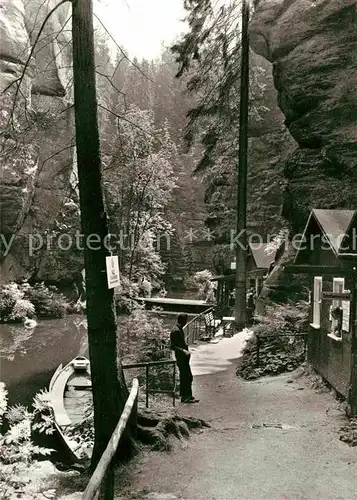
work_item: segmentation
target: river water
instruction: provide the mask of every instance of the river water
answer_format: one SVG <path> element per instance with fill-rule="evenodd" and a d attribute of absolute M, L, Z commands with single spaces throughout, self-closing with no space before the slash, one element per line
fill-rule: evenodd
<path fill-rule="evenodd" d="M 86 319 L 83 315 L 71 315 L 64 318 L 39 321 L 36 327 L 32 329 L 27 329 L 22 325 L 0 324 L 0 380 L 5 383 L 9 392 L 9 405 L 20 404 L 30 407 L 34 395 L 40 390 L 48 387 L 52 375 L 60 364 L 65 364 L 78 355 L 88 356 L 88 349 Z M 162 319 L 169 332 L 176 320 L 176 316 L 163 315 Z"/>
<path fill-rule="evenodd" d="M 0 324 L 0 380 L 6 384 L 8 392 L 9 405 L 20 404 L 30 407 L 34 395 L 40 390 L 48 387 L 52 375 L 60 364 L 65 364 L 78 355 L 88 356 L 88 345 L 87 338 L 86 317 L 82 315 L 70 315 L 60 319 L 40 320 L 35 328 L 27 329 L 21 324 Z M 176 315 L 166 315 L 161 316 L 169 332 L 175 323 Z M 184 293 L 170 293 L 170 297 L 183 298 L 197 298 L 194 293 L 190 294 Z"/>
<path fill-rule="evenodd" d="M 9 405 L 17 404 L 30 405 L 33 397 L 40 389 L 47 388 L 52 375 L 56 369 L 61 363 L 65 364 L 78 354 L 87 355 L 87 338 L 86 321 L 84 317 L 79 315 L 71 315 L 61 319 L 41 320 L 35 328 L 27 329 L 20 325 L 0 324 L 0 380 L 5 383 L 9 392 Z"/>

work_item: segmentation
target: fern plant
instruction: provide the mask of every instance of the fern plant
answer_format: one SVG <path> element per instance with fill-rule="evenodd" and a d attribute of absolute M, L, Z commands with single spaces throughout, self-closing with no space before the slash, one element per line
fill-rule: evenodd
<path fill-rule="evenodd" d="M 8 393 L 4 383 L 0 381 L 0 498 L 4 500 L 14 498 L 14 497 L 31 499 L 36 497 L 31 486 L 31 469 L 35 464 L 37 458 L 51 455 L 53 450 L 38 446 L 32 441 L 32 431 L 36 429 L 47 434 L 53 432 L 53 423 L 49 417 L 50 411 L 50 403 L 47 392 L 43 391 L 34 397 L 34 412 L 29 412 L 27 408 L 21 405 L 8 408 Z M 3 432 L 5 422 L 7 425 L 7 430 Z"/>

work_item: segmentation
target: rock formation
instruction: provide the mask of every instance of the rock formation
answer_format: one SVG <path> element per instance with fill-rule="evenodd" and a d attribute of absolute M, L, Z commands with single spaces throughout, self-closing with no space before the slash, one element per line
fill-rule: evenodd
<path fill-rule="evenodd" d="M 274 83 L 278 93 L 278 103 L 285 116 L 285 123 L 297 143 L 296 147 L 283 162 L 284 174 L 287 180 L 284 205 L 284 215 L 291 223 L 292 230 L 298 232 L 303 228 L 311 208 L 355 208 L 357 196 L 357 127 L 355 110 L 357 106 L 357 6 L 355 0 L 258 0 L 251 25 L 250 35 L 252 48 L 273 64 Z"/>
<path fill-rule="evenodd" d="M 278 93 L 278 103 L 285 116 L 285 123 L 296 145 L 280 163 L 286 182 L 283 205 L 283 214 L 289 223 L 292 232 L 299 233 L 305 226 L 311 208 L 355 208 L 357 199 L 357 127 L 355 110 L 357 106 L 357 6 L 355 0 L 258 0 L 250 29 L 251 47 L 273 64 L 274 85 Z M 260 310 L 266 298 L 274 300 L 282 292 L 287 296 L 293 285 L 303 281 L 302 277 L 293 279 L 281 272 L 281 264 L 290 260 L 295 252 L 286 254 L 267 281 L 261 295 Z"/>
<path fill-rule="evenodd" d="M 1 235 L 0 277 L 2 281 L 31 277 L 42 278 L 40 270 L 45 271 L 48 245 L 44 242 L 40 251 L 31 250 L 31 236 L 40 235 L 42 239 L 54 232 L 63 216 L 64 204 L 71 195 L 69 188 L 73 161 L 73 147 L 74 131 L 71 104 L 71 40 L 70 3 L 66 3 L 57 8 L 48 20 L 39 36 L 39 32 L 47 15 L 58 3 L 54 0 L 43 2 L 39 0 L 2 0 L 0 8 L 0 37 L 1 41 L 0 62 L 0 95 L 1 163 L 2 167 L 0 193 Z M 56 278 L 61 279 L 72 271 L 65 268 Z M 33 247 L 41 245 L 40 236 L 33 237 Z"/>

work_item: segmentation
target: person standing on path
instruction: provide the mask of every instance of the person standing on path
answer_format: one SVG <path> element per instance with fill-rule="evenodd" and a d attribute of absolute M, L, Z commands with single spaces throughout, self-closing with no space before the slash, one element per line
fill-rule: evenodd
<path fill-rule="evenodd" d="M 188 346 L 185 341 L 185 335 L 183 329 L 187 322 L 188 317 L 187 314 L 178 314 L 177 322 L 170 335 L 171 348 L 174 352 L 176 361 L 179 369 L 180 379 L 180 390 L 181 402 L 186 403 L 195 403 L 200 402 L 192 396 L 192 384 L 193 378 L 190 366 L 190 359 L 191 355 L 188 349 Z"/>

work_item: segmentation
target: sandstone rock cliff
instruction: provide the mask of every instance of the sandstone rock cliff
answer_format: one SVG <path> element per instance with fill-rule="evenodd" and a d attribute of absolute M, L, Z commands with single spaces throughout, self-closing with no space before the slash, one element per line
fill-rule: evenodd
<path fill-rule="evenodd" d="M 35 42 L 45 17 L 58 4 L 53 0 L 2 0 L 0 10 L 0 96 L 1 160 L 0 210 L 2 239 L 1 243 L 0 274 L 2 281 L 31 277 L 42 278 L 40 270 L 45 271 L 47 251 L 44 244 L 41 252 L 33 252 L 32 257 L 29 246 L 31 235 L 40 233 L 42 238 L 56 230 L 66 199 L 70 196 L 69 181 L 72 169 L 74 128 L 71 106 L 71 42 L 70 2 L 60 6 L 48 20 L 35 46 Z M 73 271 L 65 267 L 54 279 L 61 279 Z M 33 52 L 31 61 L 27 62 L 32 48 Z M 10 250 L 4 245 L 11 243 Z"/>
<path fill-rule="evenodd" d="M 286 180 L 283 208 L 283 213 L 290 225 L 291 232 L 300 232 L 304 227 L 311 208 L 356 208 L 357 198 L 357 2 L 353 0 L 258 0 L 250 29 L 251 48 L 272 63 L 274 82 L 278 95 L 278 103 L 285 116 L 285 123 L 297 145 L 280 164 Z M 288 293 L 292 283 L 278 265 L 267 281 L 262 293 L 262 297 L 274 299 L 281 292 Z M 294 253 L 289 252 L 284 259 L 292 258 Z"/>
<path fill-rule="evenodd" d="M 355 0 L 258 0 L 250 31 L 252 49 L 262 55 L 273 64 L 274 83 L 278 93 L 278 103 L 285 116 L 285 122 L 297 146 L 283 163 L 287 186 L 285 193 L 284 212 L 294 231 L 301 231 L 311 208 L 355 208 L 357 197 L 357 115 L 357 6 Z"/>

